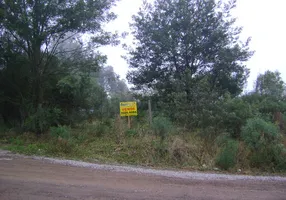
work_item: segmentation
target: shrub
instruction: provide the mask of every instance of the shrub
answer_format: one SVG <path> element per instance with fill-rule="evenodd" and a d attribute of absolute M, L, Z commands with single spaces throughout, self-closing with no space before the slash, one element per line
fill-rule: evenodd
<path fill-rule="evenodd" d="M 43 108 L 41 107 L 37 109 L 37 111 L 32 114 L 25 120 L 24 125 L 24 129 L 27 131 L 35 132 L 39 133 L 38 132 L 42 133 L 46 131 L 52 126 L 58 124 L 59 118 L 60 120 L 61 110 L 57 108 Z M 32 111 L 30 112 L 33 112 L 33 109 L 31 109 Z"/>
<path fill-rule="evenodd" d="M 242 128 L 242 137 L 247 146 L 252 150 L 250 156 L 250 160 L 252 167 L 266 168 L 270 168 L 282 170 L 286 170 L 284 159 L 286 158 L 285 153 L 285 148 L 282 143 L 282 139 L 281 135 L 277 126 L 269 122 L 264 121 L 263 119 L 257 118 L 253 118 L 248 120 L 246 125 Z"/>
<path fill-rule="evenodd" d="M 264 148 L 268 145 L 272 144 L 276 144 L 280 143 L 281 137 L 281 135 L 277 126 L 269 122 L 267 122 L 260 118 L 250 118 L 252 119 L 248 119 L 246 124 L 242 129 L 242 138 L 249 147 L 254 150 L 258 150 L 262 148 Z"/>
<path fill-rule="evenodd" d="M 66 126 L 60 126 L 56 127 L 51 127 L 50 129 L 50 133 L 52 137 L 65 139 L 69 139 L 70 137 L 70 128 Z"/>
<path fill-rule="evenodd" d="M 158 136 L 160 136 L 162 142 L 164 140 L 172 128 L 172 124 L 169 119 L 165 117 L 161 117 L 159 116 L 154 118 L 152 127 L 155 132 Z"/>
<path fill-rule="evenodd" d="M 242 126 L 246 123 L 247 119 L 253 117 L 257 110 L 248 103 L 239 98 L 234 98 L 232 99 L 226 98 L 226 100 L 217 105 L 218 109 L 214 111 L 214 118 L 213 122 L 215 123 L 214 125 L 216 128 L 225 129 L 231 136 L 235 138 L 239 138 L 240 136 Z"/>
<path fill-rule="evenodd" d="M 232 139 L 228 139 L 225 143 L 223 147 L 217 157 L 216 162 L 217 166 L 221 167 L 222 169 L 227 170 L 230 168 L 233 168 L 236 164 L 238 151 L 239 147 L 239 143 L 235 140 Z"/>

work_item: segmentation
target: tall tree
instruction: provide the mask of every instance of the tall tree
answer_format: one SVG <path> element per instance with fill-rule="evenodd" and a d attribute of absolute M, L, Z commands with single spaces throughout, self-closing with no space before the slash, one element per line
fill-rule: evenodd
<path fill-rule="evenodd" d="M 236 1 L 231 1 L 225 4 L 212 0 L 155 0 L 154 4 L 145 3 L 137 15 L 133 16 L 133 22 L 131 26 L 135 40 L 136 47 L 129 50 L 129 55 L 127 58 L 131 70 L 128 74 L 128 80 L 135 85 L 135 89 L 140 90 L 145 88 L 149 88 L 165 102 L 171 106 L 177 103 L 178 99 L 185 99 L 180 104 L 189 105 L 197 103 L 202 98 L 209 98 L 209 93 L 215 92 L 220 96 L 227 92 L 237 96 L 242 90 L 243 86 L 247 78 L 248 70 L 243 63 L 251 57 L 252 53 L 248 48 L 249 38 L 245 43 L 241 42 L 239 38 L 242 28 L 235 26 L 235 19 L 231 17 L 231 10 L 236 6 Z"/>
<path fill-rule="evenodd" d="M 276 71 L 277 72 L 272 72 L 268 70 L 263 74 L 258 75 L 255 85 L 255 92 L 261 95 L 265 95 L 270 96 L 281 98 L 284 94 L 285 96 L 285 84 L 280 75 L 281 75 L 280 72 Z"/>
<path fill-rule="evenodd" d="M 129 90 L 124 80 L 120 79 L 120 76 L 115 73 L 113 68 L 112 66 L 102 67 L 101 69 L 98 76 L 99 76 L 98 78 L 99 84 L 103 87 L 110 97 L 121 96 L 128 96 Z"/>
<path fill-rule="evenodd" d="M 121 101 L 131 101 L 133 98 L 133 96 L 129 90 L 129 89 L 125 81 L 126 80 L 120 79 L 120 76 L 115 73 L 113 67 L 111 66 L 102 67 L 98 75 L 98 81 L 101 87 L 103 87 L 108 96 L 108 100 L 105 105 L 104 112 L 107 117 L 114 117 L 117 113 L 118 115 L 118 106 Z"/>
<path fill-rule="evenodd" d="M 28 58 L 31 73 L 32 89 L 31 93 L 34 105 L 39 106 L 42 104 L 43 100 L 44 87 L 43 86 L 43 78 L 58 46 L 67 33 L 74 33 L 72 34 L 91 32 L 94 36 L 93 40 L 100 44 L 107 44 L 111 41 L 112 35 L 103 31 L 102 24 L 106 23 L 115 18 L 115 15 L 110 10 L 111 6 L 113 6 L 116 0 L 112 0 L 108 1 L 104 0 L 84 0 L 60 0 L 5 0 L 0 2 L 0 25 L 2 37 L 6 37 L 8 41 L 15 43 Z"/>
<path fill-rule="evenodd" d="M 92 67 L 96 68 L 105 61 L 105 58 L 97 54 L 88 54 L 76 53 L 84 57 L 71 65 L 72 59 L 60 60 L 62 54 L 67 52 L 59 51 L 59 45 L 77 34 L 88 33 L 92 35 L 92 48 L 116 42 L 116 35 L 103 30 L 103 25 L 117 17 L 110 10 L 117 0 L 46 0 L 2 0 L 0 4 L 0 77 L 6 77 L 6 80 L 1 79 L 0 87 L 5 92 L 0 95 L 0 108 L 4 108 L 8 105 L 14 108 L 24 103 L 31 102 L 34 111 L 41 110 L 43 105 L 51 105 L 51 91 L 55 90 L 56 83 L 71 71 L 68 70 L 80 71 L 86 74 Z M 14 82 L 10 86 L 9 82 Z M 7 84 L 11 90 L 7 89 Z M 78 80 L 87 80 L 81 78 Z"/>

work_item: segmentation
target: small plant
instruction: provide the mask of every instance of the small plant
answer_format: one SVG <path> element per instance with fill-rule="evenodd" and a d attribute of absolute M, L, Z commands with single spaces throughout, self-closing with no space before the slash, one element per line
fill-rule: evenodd
<path fill-rule="evenodd" d="M 172 125 L 171 121 L 167 118 L 166 117 L 162 117 L 158 116 L 160 117 L 155 117 L 153 121 L 153 125 L 152 127 L 155 132 L 158 136 L 160 136 L 162 142 L 165 138 L 166 138 L 168 134 L 171 130 L 172 129 Z"/>
<path fill-rule="evenodd" d="M 217 157 L 216 164 L 220 167 L 225 170 L 227 170 L 235 166 L 236 164 L 237 156 L 239 147 L 239 143 L 235 140 L 231 139 L 228 139 L 225 143 L 223 147 Z"/>
<path fill-rule="evenodd" d="M 70 128 L 66 126 L 60 126 L 56 127 L 51 127 L 50 129 L 50 133 L 52 137 L 66 139 L 67 141 L 70 137 Z"/>

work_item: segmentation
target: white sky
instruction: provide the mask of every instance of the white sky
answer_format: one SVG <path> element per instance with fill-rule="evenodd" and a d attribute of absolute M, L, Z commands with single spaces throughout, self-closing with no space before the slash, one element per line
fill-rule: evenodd
<path fill-rule="evenodd" d="M 255 51 L 254 56 L 246 63 L 251 72 L 248 81 L 247 90 L 252 89 L 255 80 L 258 74 L 268 70 L 274 71 L 277 70 L 281 73 L 283 80 L 286 81 L 286 51 L 284 50 L 286 47 L 286 0 L 237 0 L 237 8 L 233 11 L 233 15 L 237 18 L 237 25 L 244 27 L 242 35 L 242 38 L 252 37 L 252 40 L 250 44 L 251 49 Z M 114 9 L 114 12 L 119 16 L 116 20 L 110 23 L 106 28 L 110 31 L 118 31 L 120 32 L 129 31 L 129 22 L 131 22 L 132 15 L 137 13 L 143 1 L 141 0 L 121 0 Z M 121 78 L 125 78 L 128 68 L 126 61 L 121 56 L 125 54 L 125 52 L 120 45 L 116 47 L 106 47 L 102 48 L 102 52 L 108 56 L 108 63 L 106 64 L 113 66 L 116 73 L 120 75 Z M 131 35 L 121 42 L 131 44 L 132 40 Z"/>

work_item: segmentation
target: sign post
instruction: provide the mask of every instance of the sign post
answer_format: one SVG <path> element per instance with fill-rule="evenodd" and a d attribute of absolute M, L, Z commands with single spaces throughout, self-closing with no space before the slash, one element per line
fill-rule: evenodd
<path fill-rule="evenodd" d="M 137 103 L 135 102 L 120 102 L 120 116 L 127 116 L 128 118 L 128 127 L 130 130 L 131 126 L 131 118 L 129 117 L 133 116 L 137 116 Z"/>
<path fill-rule="evenodd" d="M 128 117 L 128 127 L 130 130 L 131 126 L 131 119 L 129 115 Z"/>

